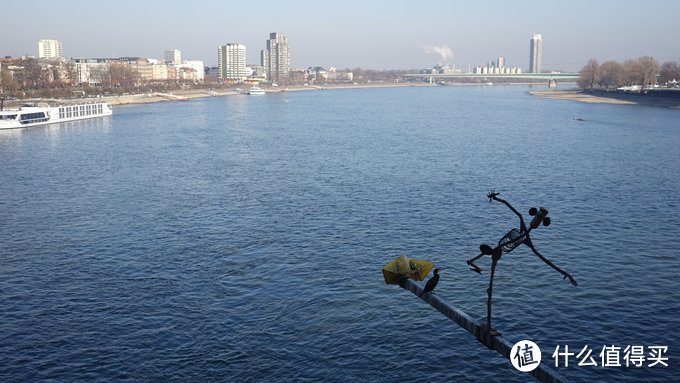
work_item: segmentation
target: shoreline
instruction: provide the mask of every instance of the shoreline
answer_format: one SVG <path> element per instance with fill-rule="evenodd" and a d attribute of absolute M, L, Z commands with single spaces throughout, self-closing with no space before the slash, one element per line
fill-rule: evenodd
<path fill-rule="evenodd" d="M 160 92 L 145 93 L 114 96 L 105 96 L 89 98 L 71 99 L 54 99 L 36 98 L 28 100 L 20 100 L 5 102 L 5 107 L 18 107 L 23 103 L 28 101 L 39 102 L 47 102 L 51 104 L 66 105 L 103 102 L 111 106 L 129 105 L 162 102 L 178 102 L 201 98 L 212 97 L 220 97 L 246 95 L 242 92 L 240 92 L 235 89 L 224 90 L 195 89 L 187 90 L 179 90 L 166 93 Z M 422 83 L 372 83 L 370 84 L 339 84 L 320 86 L 314 85 L 304 86 L 298 85 L 280 88 L 281 87 L 264 87 L 266 93 L 279 93 L 290 92 L 347 89 L 385 88 L 408 87 L 423 87 L 437 86 L 432 84 Z M 249 87 L 244 87 L 245 92 Z"/>
<path fill-rule="evenodd" d="M 547 91 L 530 91 L 529 94 L 534 96 L 551 99 L 575 101 L 584 103 L 599 104 L 624 105 L 635 105 L 661 107 L 676 109 L 680 109 L 680 99 L 675 98 L 657 97 L 652 97 L 643 95 L 627 94 L 620 94 L 612 92 L 598 91 L 600 92 L 588 92 L 581 90 L 549 90 Z"/>
<path fill-rule="evenodd" d="M 247 95 L 234 89 L 217 91 L 209 90 L 182 90 L 162 95 L 158 93 L 149 94 L 151 93 L 133 95 L 117 96 L 109 96 L 97 98 L 98 101 L 106 102 L 111 106 L 126 105 L 157 102 L 172 101 L 186 101 L 199 98 Z M 268 86 L 263 88 L 267 94 L 275 94 L 289 92 L 346 89 L 387 88 L 426 86 L 434 86 L 429 84 L 409 83 L 376 83 L 378 84 L 337 85 L 315 86 L 317 85 L 302 86 L 298 85 L 281 88 Z M 244 87 L 244 91 L 249 88 Z"/>
<path fill-rule="evenodd" d="M 527 93 L 533 96 L 556 100 L 564 100 L 595 104 L 626 105 L 636 105 L 660 107 L 675 109 L 680 109 L 680 98 L 654 97 L 649 96 L 601 91 L 567 90 L 532 90 Z M 189 90 L 180 90 L 169 93 L 156 92 L 114 96 L 105 96 L 93 98 L 71 99 L 31 99 L 35 101 L 43 101 L 63 105 L 70 105 L 80 103 L 87 103 L 104 102 L 111 106 L 129 105 L 162 102 L 175 102 L 210 97 L 219 97 L 245 95 L 236 88 L 225 90 L 193 89 Z M 412 87 L 423 87 L 442 86 L 428 83 L 409 83 L 382 83 L 360 84 L 335 84 L 322 86 L 314 85 L 298 85 L 282 88 L 269 86 L 264 88 L 267 93 L 275 93 L 348 89 L 389 88 Z M 23 101 L 5 102 L 5 107 L 16 107 L 20 105 Z"/>

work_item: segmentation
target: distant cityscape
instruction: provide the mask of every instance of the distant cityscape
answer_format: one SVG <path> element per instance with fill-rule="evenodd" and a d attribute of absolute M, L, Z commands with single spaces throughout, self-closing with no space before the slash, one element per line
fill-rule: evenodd
<path fill-rule="evenodd" d="M 217 66 L 210 67 L 200 60 L 183 60 L 181 49 L 173 48 L 164 51 L 162 59 L 138 57 L 92 58 L 64 58 L 62 42 L 54 39 L 43 39 L 38 42 L 38 57 L 0 58 L 0 68 L 3 74 L 0 84 L 0 90 L 11 91 L 16 89 L 45 87 L 59 83 L 63 85 L 97 87 L 126 87 L 173 82 L 186 84 L 215 83 L 226 85 L 267 83 L 271 85 L 304 84 L 335 82 L 354 82 L 356 73 L 362 70 L 339 70 L 333 67 L 327 69 L 320 66 L 315 66 L 303 69 L 291 67 L 291 52 L 286 35 L 279 32 L 271 32 L 260 53 L 260 63 L 248 64 L 246 60 L 246 46 L 237 42 L 227 43 L 217 47 Z M 500 56 L 482 65 L 468 68 L 466 72 L 449 64 L 439 64 L 430 69 L 419 70 L 423 73 L 522 74 L 522 68 L 518 66 L 508 66 L 504 57 Z M 535 34 L 530 42 L 529 73 L 541 72 L 542 39 L 540 34 Z"/>

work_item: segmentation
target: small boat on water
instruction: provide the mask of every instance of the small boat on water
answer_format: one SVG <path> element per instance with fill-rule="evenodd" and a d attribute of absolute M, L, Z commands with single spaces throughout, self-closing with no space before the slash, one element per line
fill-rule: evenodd
<path fill-rule="evenodd" d="M 112 111 L 106 103 L 98 103 L 71 105 L 52 107 L 45 103 L 31 103 L 23 105 L 17 109 L 8 109 L 0 108 L 0 130 L 7 129 L 25 128 L 56 123 L 108 116 L 112 115 Z"/>
<path fill-rule="evenodd" d="M 264 95 L 266 94 L 265 90 L 259 87 L 255 86 L 254 86 L 250 88 L 250 90 L 246 93 L 249 95 Z"/>

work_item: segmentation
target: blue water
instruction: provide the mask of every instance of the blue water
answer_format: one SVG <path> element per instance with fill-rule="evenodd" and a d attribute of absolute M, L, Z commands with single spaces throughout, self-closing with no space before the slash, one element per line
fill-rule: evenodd
<path fill-rule="evenodd" d="M 548 207 L 553 225 L 536 229 L 531 236 L 538 251 L 575 276 L 579 287 L 572 286 L 522 246 L 500 260 L 494 287 L 494 324 L 508 340 L 532 339 L 543 349 L 543 363 L 553 363 L 552 354 L 558 344 L 577 352 L 588 344 L 599 366 L 602 346 L 668 345 L 669 367 L 579 367 L 575 358 L 557 371 L 573 381 L 675 381 L 679 380 L 680 256 L 680 111 L 647 107 L 585 104 L 530 97 L 527 87 L 436 87 L 295 92 L 257 97 L 240 96 L 118 107 L 110 118 L 0 133 L 0 382 L 71 381 L 378 382 L 431 381 L 532 381 L 497 354 L 482 347 L 465 331 L 407 291 L 382 281 L 381 266 L 401 254 L 431 260 L 444 268 L 437 295 L 478 319 L 484 318 L 490 259 L 479 260 L 483 276 L 469 271 L 464 260 L 477 254 L 480 243 L 494 243 L 518 221 L 504 205 L 488 202 L 484 195 L 493 188 L 525 214 L 532 205 Z"/>

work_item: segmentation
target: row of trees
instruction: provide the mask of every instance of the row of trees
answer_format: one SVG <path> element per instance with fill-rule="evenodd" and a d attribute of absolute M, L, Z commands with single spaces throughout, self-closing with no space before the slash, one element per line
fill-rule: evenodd
<path fill-rule="evenodd" d="M 176 80 L 154 81 L 144 81 L 138 70 L 133 66 L 115 62 L 103 63 L 99 65 L 88 65 L 87 70 L 87 77 L 96 85 L 92 86 L 87 83 L 80 83 L 76 64 L 72 61 L 62 60 L 49 61 L 32 58 L 13 59 L 7 57 L 0 64 L 0 96 L 25 98 L 38 97 L 44 97 L 65 98 L 70 97 L 102 94 L 135 93 L 153 89 L 159 91 L 167 91 L 180 88 L 219 88 L 233 86 L 239 86 L 226 84 L 220 79 L 213 76 L 206 76 L 202 83 L 196 84 L 189 81 Z M 358 83 L 371 82 L 394 82 L 403 80 L 403 74 L 411 71 L 399 70 L 383 71 L 359 68 L 343 70 L 354 74 L 353 81 Z M 303 84 L 309 81 L 305 73 L 301 72 L 299 76 L 292 76 L 298 72 L 291 72 L 290 84 Z"/>
<path fill-rule="evenodd" d="M 588 89 L 600 88 L 609 89 L 614 89 L 625 86 L 641 86 L 642 89 L 658 84 L 662 84 L 666 85 L 676 81 L 680 80 L 680 63 L 676 61 L 665 62 L 661 66 L 658 61 L 652 57 L 647 56 L 636 59 L 627 60 L 622 63 L 615 61 L 607 61 L 601 64 L 595 59 L 590 59 L 580 72 L 580 78 L 577 83 L 581 88 Z"/>
<path fill-rule="evenodd" d="M 96 80 L 97 86 L 79 83 L 76 64 L 70 61 L 58 60 L 52 62 L 33 58 L 24 58 L 13 60 L 6 59 L 0 66 L 0 96 L 25 98 L 40 97 L 66 98 L 78 95 L 90 95 L 140 92 L 149 89 L 154 89 L 162 91 L 176 89 L 188 85 L 181 81 L 164 81 L 147 84 L 141 81 L 141 77 L 136 69 L 122 63 L 112 63 L 89 67 L 89 77 Z M 197 85 L 189 83 L 192 87 Z"/>

